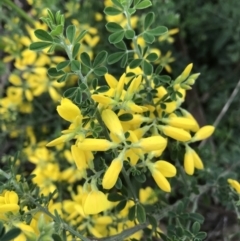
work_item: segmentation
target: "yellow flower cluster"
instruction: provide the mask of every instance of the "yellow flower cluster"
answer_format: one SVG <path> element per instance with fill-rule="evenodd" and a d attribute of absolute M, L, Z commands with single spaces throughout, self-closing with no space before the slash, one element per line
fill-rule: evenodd
<path fill-rule="evenodd" d="M 189 145 L 194 142 L 208 138 L 214 131 L 214 126 L 206 126 L 199 128 L 197 122 L 190 113 L 179 107 L 184 100 L 185 92 L 181 85 L 188 86 L 192 85 L 192 80 L 195 80 L 198 74 L 189 75 L 193 64 L 190 64 L 174 82 L 173 88 L 177 89 L 181 93 L 181 97 L 177 97 L 176 101 L 162 100 L 168 93 L 166 89 L 162 86 L 156 88 L 156 96 L 152 103 L 140 105 L 135 101 L 140 96 L 140 92 L 144 87 L 144 83 L 143 74 L 140 68 L 134 69 L 127 68 L 127 72 L 130 71 L 136 75 L 132 78 L 127 77 L 127 73 L 123 74 L 118 81 L 115 77 L 109 74 L 105 74 L 105 79 L 110 89 L 104 93 L 92 94 L 91 97 L 98 105 L 98 110 L 101 114 L 101 118 L 108 131 L 108 137 L 98 138 L 91 138 L 92 132 L 90 125 L 83 125 L 83 117 L 78 106 L 71 102 L 69 99 L 63 98 L 57 109 L 60 116 L 71 123 L 68 129 L 63 131 L 61 136 L 47 144 L 47 146 L 54 146 L 75 139 L 75 143 L 71 148 L 72 155 L 79 170 L 83 172 L 84 177 L 88 180 L 86 169 L 94 170 L 95 164 L 98 159 L 94 156 L 100 151 L 106 151 L 113 150 L 116 156 L 111 162 L 104 174 L 102 180 L 102 187 L 105 189 L 110 189 L 114 187 L 124 166 L 124 161 L 128 161 L 132 167 L 144 168 L 148 168 L 152 176 L 156 183 L 163 191 L 170 192 L 171 188 L 170 184 L 167 178 L 175 176 L 177 171 L 173 164 L 160 158 L 167 146 L 169 137 L 179 142 L 187 149 L 184 158 L 184 168 L 187 174 L 193 175 L 194 168 L 203 169 L 203 164 L 199 156 Z M 99 176 L 94 174 L 92 177 L 91 189 L 85 187 L 85 192 L 88 196 L 88 203 L 92 204 L 90 209 L 83 205 L 85 214 L 91 214 L 98 213 L 108 208 L 108 204 L 104 200 L 104 194 L 98 190 L 97 186 L 93 180 Z M 123 115 L 132 117 L 128 120 L 120 120 Z M 181 111 L 181 117 L 175 114 L 176 109 Z M 103 200 L 98 202 L 98 206 L 93 203 L 96 199 Z M 164 110 L 159 103 L 165 104 Z"/>

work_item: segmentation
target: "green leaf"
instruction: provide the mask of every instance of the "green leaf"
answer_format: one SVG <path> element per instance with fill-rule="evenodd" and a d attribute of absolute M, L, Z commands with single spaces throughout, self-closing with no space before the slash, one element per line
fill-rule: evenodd
<path fill-rule="evenodd" d="M 201 239 L 199 240 L 203 240 L 207 237 L 207 233 L 202 231 L 198 233 L 195 237 L 196 238 Z"/>
<path fill-rule="evenodd" d="M 79 60 L 72 60 L 71 63 L 71 69 L 73 72 L 77 72 L 77 71 L 81 70 L 81 64 Z"/>
<path fill-rule="evenodd" d="M 70 64 L 70 61 L 68 60 L 61 62 L 58 64 L 57 64 L 56 68 L 58 71 L 65 68 L 66 67 Z"/>
<path fill-rule="evenodd" d="M 108 57 L 108 64 L 112 64 L 118 62 L 125 54 L 125 52 L 115 52 L 117 53 L 110 54 Z"/>
<path fill-rule="evenodd" d="M 181 201 L 179 201 L 179 203 L 176 209 L 177 214 L 178 213 L 182 213 L 184 208 L 183 202 Z"/>
<path fill-rule="evenodd" d="M 33 42 L 35 43 L 31 43 L 29 47 L 30 50 L 37 51 L 42 50 L 52 45 L 52 43 L 46 42 Z"/>
<path fill-rule="evenodd" d="M 49 9 L 47 9 L 48 16 L 53 23 L 55 22 L 55 19 L 53 14 L 51 10 Z"/>
<path fill-rule="evenodd" d="M 57 77 L 62 75 L 66 73 L 65 72 L 61 70 L 58 71 L 55 67 L 51 67 L 53 68 L 49 68 L 48 71 L 48 75 L 52 77 Z"/>
<path fill-rule="evenodd" d="M 81 44 L 80 43 L 76 43 L 73 48 L 72 53 L 72 58 L 74 59 L 77 55 L 79 52 L 79 51 Z"/>
<path fill-rule="evenodd" d="M 74 42 L 74 43 L 78 43 L 79 41 L 83 39 L 87 32 L 87 30 L 83 30 L 83 32 L 82 30 L 76 38 Z"/>
<path fill-rule="evenodd" d="M 145 55 L 149 50 L 149 46 L 146 46 L 142 48 L 142 56 L 146 56 Z"/>
<path fill-rule="evenodd" d="M 128 39 L 133 39 L 135 36 L 135 32 L 132 30 L 126 30 L 125 33 L 125 37 Z"/>
<path fill-rule="evenodd" d="M 118 32 L 114 32 L 114 33 L 110 35 L 108 39 L 110 43 L 114 44 L 120 42 L 124 37 L 124 31 L 116 31 Z"/>
<path fill-rule="evenodd" d="M 66 30 L 66 34 L 67 38 L 70 42 L 72 44 L 74 41 L 75 36 L 76 32 L 76 27 L 73 25 L 69 25 Z"/>
<path fill-rule="evenodd" d="M 137 220 L 140 222 L 138 223 L 142 223 L 146 222 L 146 214 L 145 209 L 141 204 L 137 204 L 136 207 L 136 214 Z"/>
<path fill-rule="evenodd" d="M 123 69 L 126 65 L 128 60 L 128 55 L 129 54 L 125 53 L 121 61 L 120 65 Z"/>
<path fill-rule="evenodd" d="M 157 226 L 158 228 L 158 223 L 155 217 L 150 215 L 148 215 L 148 220 L 150 225 L 152 225 L 152 229 L 155 230 L 156 230 Z"/>
<path fill-rule="evenodd" d="M 119 31 L 124 29 L 118 24 L 114 22 L 109 22 L 105 25 L 106 27 L 106 29 L 110 32 L 114 32 Z"/>
<path fill-rule="evenodd" d="M 113 45 L 117 48 L 123 50 L 127 50 L 126 43 L 125 45 L 124 41 L 121 41 Z"/>
<path fill-rule="evenodd" d="M 200 223 L 198 222 L 194 222 L 191 228 L 193 234 L 197 234 L 200 230 Z"/>
<path fill-rule="evenodd" d="M 92 80 L 92 88 L 95 90 L 97 88 L 98 84 L 98 79 L 96 78 Z"/>
<path fill-rule="evenodd" d="M 171 77 L 167 75 L 160 75 L 159 78 L 160 81 L 164 83 L 167 83 L 171 81 Z"/>
<path fill-rule="evenodd" d="M 143 24 L 144 30 L 145 30 L 149 28 L 151 26 L 155 19 L 155 14 L 153 12 L 149 12 L 145 17 L 144 22 L 144 26 Z"/>
<path fill-rule="evenodd" d="M 101 92 L 99 93 L 104 92 L 105 92 L 109 90 L 109 86 L 105 85 L 100 87 L 97 89 L 97 92 Z"/>
<path fill-rule="evenodd" d="M 135 178 L 137 182 L 141 183 L 145 183 L 146 181 L 146 177 L 144 173 L 139 174 L 141 175 L 136 174 L 135 176 L 134 174 L 134 178 Z"/>
<path fill-rule="evenodd" d="M 159 75 L 163 69 L 163 67 L 164 66 L 160 65 L 156 68 L 155 72 L 158 76 Z"/>
<path fill-rule="evenodd" d="M 65 74 L 56 80 L 58 81 L 56 82 L 60 83 L 66 81 L 67 77 L 68 79 L 68 74 Z"/>
<path fill-rule="evenodd" d="M 144 74 L 149 75 L 151 75 L 153 71 L 153 66 L 148 62 L 144 60 L 143 61 L 143 66 L 142 64 Z"/>
<path fill-rule="evenodd" d="M 108 70 L 105 66 L 101 66 L 101 67 L 94 68 L 93 72 L 98 76 L 102 76 L 106 74 L 108 71 Z"/>
<path fill-rule="evenodd" d="M 53 234 L 52 235 L 53 241 L 62 241 L 61 237 L 57 234 L 55 233 Z"/>
<path fill-rule="evenodd" d="M 133 206 L 129 209 L 128 218 L 131 222 L 132 221 L 135 219 L 136 211 L 136 205 Z"/>
<path fill-rule="evenodd" d="M 1 241 L 10 241 L 14 239 L 18 236 L 20 235 L 21 231 L 22 230 L 18 228 L 14 228 L 10 230 L 5 234 L 3 235 L 5 236 L 1 237 Z"/>
<path fill-rule="evenodd" d="M 106 15 L 113 16 L 117 15 L 123 12 L 121 11 L 123 10 L 120 10 L 114 7 L 106 7 L 104 10 L 104 12 Z"/>
<path fill-rule="evenodd" d="M 77 104 L 81 104 L 82 100 L 82 92 L 78 87 L 78 91 L 77 89 L 75 97 L 74 99 Z"/>
<path fill-rule="evenodd" d="M 153 5 L 152 4 L 150 0 L 143 0 L 143 1 L 139 3 L 136 5 L 135 6 L 136 9 L 144 9 L 149 7 Z"/>
<path fill-rule="evenodd" d="M 61 16 L 60 11 L 61 10 L 57 11 L 55 15 L 56 23 L 59 24 L 60 24 L 61 20 Z"/>
<path fill-rule="evenodd" d="M 134 59 L 129 63 L 129 67 L 132 69 L 136 68 L 136 67 L 140 66 L 143 60 L 141 59 Z"/>
<path fill-rule="evenodd" d="M 119 212 L 124 209 L 127 203 L 127 200 L 123 200 L 119 202 L 116 207 L 116 211 Z"/>
<path fill-rule="evenodd" d="M 134 6 L 138 4 L 141 0 L 134 0 Z"/>
<path fill-rule="evenodd" d="M 34 31 L 35 36 L 39 39 L 45 41 L 49 42 L 53 42 L 53 39 L 51 35 L 46 31 L 41 29 L 38 29 Z"/>
<path fill-rule="evenodd" d="M 159 36 L 164 34 L 168 32 L 168 31 L 167 27 L 163 26 L 159 26 L 155 28 L 147 31 L 148 33 L 154 35 L 155 36 Z"/>
<path fill-rule="evenodd" d="M 125 200 L 125 197 L 120 194 L 116 193 L 110 193 L 108 196 L 108 200 L 112 202 L 116 202 L 120 201 Z"/>
<path fill-rule="evenodd" d="M 79 88 L 83 91 L 87 89 L 88 88 L 86 84 L 85 83 L 81 83 L 79 86 Z"/>
<path fill-rule="evenodd" d="M 122 183 L 122 181 L 120 177 L 119 176 L 115 185 L 115 187 L 119 190 L 121 190 L 123 186 Z"/>
<path fill-rule="evenodd" d="M 189 218 L 200 223 L 201 225 L 204 221 L 204 218 L 201 214 L 197 213 L 190 213 L 189 216 Z"/>
<path fill-rule="evenodd" d="M 100 65 L 106 60 L 108 53 L 106 51 L 102 51 L 98 53 L 93 62 L 93 68 L 94 68 Z"/>
<path fill-rule="evenodd" d="M 133 115 L 129 113 L 125 113 L 123 114 L 118 117 L 120 121 L 129 121 L 133 119 Z"/>
<path fill-rule="evenodd" d="M 117 0 L 112 0 L 113 3 L 117 6 L 122 9 L 123 7 L 121 3 Z"/>
<path fill-rule="evenodd" d="M 127 11 L 130 15 L 133 15 L 136 11 L 136 9 L 134 8 L 128 8 Z"/>
<path fill-rule="evenodd" d="M 150 32 L 144 32 L 143 34 L 143 38 L 147 43 L 152 44 L 153 43 L 155 39 L 154 35 L 149 33 Z"/>
<path fill-rule="evenodd" d="M 63 27 L 64 29 L 63 25 L 59 25 L 55 27 L 56 28 L 52 30 L 50 34 L 52 36 L 57 36 L 62 34 L 63 32 Z"/>
<path fill-rule="evenodd" d="M 82 62 L 86 67 L 91 68 L 92 64 L 91 63 L 90 57 L 86 52 L 82 52 L 84 53 L 81 53 L 80 57 Z"/>
<path fill-rule="evenodd" d="M 157 60 L 159 56 L 155 53 L 150 53 L 146 58 L 148 61 L 153 62 Z"/>
<path fill-rule="evenodd" d="M 77 92 L 78 87 L 72 87 L 68 89 L 63 93 L 63 96 L 66 98 L 72 99 L 71 98 L 75 96 L 76 90 Z"/>
<path fill-rule="evenodd" d="M 52 54 L 50 53 L 54 53 L 56 46 L 54 43 L 48 50 L 47 53 Z"/>

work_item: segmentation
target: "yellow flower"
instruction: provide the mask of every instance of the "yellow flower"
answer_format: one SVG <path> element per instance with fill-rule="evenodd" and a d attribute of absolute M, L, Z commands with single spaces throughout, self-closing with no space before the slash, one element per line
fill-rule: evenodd
<path fill-rule="evenodd" d="M 143 188 L 142 187 L 139 191 L 139 199 L 141 203 L 146 204 L 153 204 L 157 202 L 158 200 L 157 196 L 153 189 L 150 187 L 146 187 L 145 189 Z"/>
<path fill-rule="evenodd" d="M 175 167 L 176 166 L 174 166 L 170 163 L 166 161 L 162 160 L 158 161 L 157 160 L 154 164 L 155 168 L 159 170 L 165 177 L 174 177 L 176 175 L 177 171 Z"/>
<path fill-rule="evenodd" d="M 123 162 L 121 158 L 117 158 L 113 160 L 105 173 L 103 178 L 102 185 L 104 189 L 111 189 L 116 183 L 120 172 L 121 172 L 123 164 Z"/>
<path fill-rule="evenodd" d="M 194 173 L 194 169 L 200 169 L 200 170 L 204 168 L 203 164 L 200 158 L 196 152 L 191 148 L 187 145 L 186 146 L 186 151 L 184 157 L 184 168 L 187 174 L 189 175 L 193 175 Z"/>
<path fill-rule="evenodd" d="M 164 150 L 166 148 L 167 144 L 167 140 L 161 136 L 151 136 L 153 137 L 142 138 L 138 143 L 134 143 L 132 147 L 141 148 L 144 149 L 142 150 L 147 152 L 157 150 Z"/>
<path fill-rule="evenodd" d="M 58 114 L 64 119 L 70 122 L 72 122 L 77 118 L 75 117 L 80 116 L 82 117 L 80 109 L 76 105 L 72 103 L 72 101 L 66 98 L 62 98 L 61 103 L 62 104 L 58 106 L 57 109 Z"/>
<path fill-rule="evenodd" d="M 181 83 L 187 79 L 192 69 L 193 65 L 192 63 L 188 65 L 181 74 L 182 75 L 178 76 L 174 82 L 174 84 L 178 84 Z"/>
<path fill-rule="evenodd" d="M 117 144 L 104 139 L 100 139 L 86 138 L 88 139 L 84 139 L 82 142 L 78 142 L 77 145 L 77 146 L 80 150 L 87 151 L 106 151 L 112 148 L 116 148 L 117 146 Z"/>
<path fill-rule="evenodd" d="M 1 214 L 9 212 L 15 212 L 19 211 L 20 207 L 18 204 L 18 196 L 16 192 L 12 191 L 5 191 L 0 197 L 0 212 Z"/>
<path fill-rule="evenodd" d="M 83 202 L 83 207 L 84 213 L 88 215 L 91 214 L 97 214 L 103 211 L 104 211 L 109 208 L 109 203 L 105 194 L 102 192 L 98 190 L 92 190 L 87 196 L 85 200 Z"/>
<path fill-rule="evenodd" d="M 80 150 L 76 145 L 72 145 L 71 148 L 71 152 L 74 160 L 78 169 L 79 170 L 83 171 L 88 168 L 88 167 L 85 155 L 83 150 Z"/>
<path fill-rule="evenodd" d="M 186 130 L 190 130 L 196 127 L 196 122 L 193 120 L 189 118 L 181 117 L 171 117 L 167 118 L 163 118 L 161 121 L 171 126 L 184 129 Z"/>
<path fill-rule="evenodd" d="M 108 109 L 107 109 L 102 112 L 102 118 L 105 124 L 112 133 L 119 137 L 122 141 L 126 139 L 125 138 L 123 130 L 121 123 L 118 118 L 118 117 L 112 110 Z"/>
<path fill-rule="evenodd" d="M 55 146 L 61 144 L 70 140 L 74 137 L 74 134 L 72 133 L 68 133 L 70 134 L 65 134 L 57 138 L 46 144 L 47 147 L 50 147 Z"/>
<path fill-rule="evenodd" d="M 189 141 L 191 138 L 191 136 L 189 132 L 185 130 L 178 128 L 170 126 L 168 126 L 158 125 L 159 130 L 163 131 L 163 132 L 165 135 L 170 137 L 176 140 L 184 142 Z"/>
<path fill-rule="evenodd" d="M 149 162 L 148 161 L 147 166 L 150 171 L 152 175 L 152 176 L 159 187 L 160 188 L 164 191 L 166 192 L 170 192 L 171 191 L 171 187 L 166 177 L 172 177 L 176 175 L 176 168 L 170 163 L 160 160 L 162 161 L 158 161 L 155 163 L 151 163 Z"/>
<path fill-rule="evenodd" d="M 196 132 L 191 141 L 192 142 L 199 141 L 205 139 L 206 139 L 212 135 L 215 129 L 215 127 L 210 125 L 206 125 L 208 126 L 205 126 L 201 128 Z"/>
<path fill-rule="evenodd" d="M 237 181 L 233 179 L 229 179 L 227 180 L 228 182 L 232 187 L 233 188 L 234 188 L 237 193 L 240 194 L 240 183 Z"/>

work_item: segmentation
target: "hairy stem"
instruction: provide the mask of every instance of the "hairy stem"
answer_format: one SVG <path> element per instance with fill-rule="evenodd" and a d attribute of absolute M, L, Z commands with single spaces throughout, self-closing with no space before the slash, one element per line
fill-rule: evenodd
<path fill-rule="evenodd" d="M 33 19 L 27 14 L 19 7 L 12 1 L 8 0 L 2 0 L 3 4 L 4 4 L 17 12 L 20 16 L 26 20 L 27 20 L 28 23 L 34 26 L 34 22 L 35 23 Z"/>

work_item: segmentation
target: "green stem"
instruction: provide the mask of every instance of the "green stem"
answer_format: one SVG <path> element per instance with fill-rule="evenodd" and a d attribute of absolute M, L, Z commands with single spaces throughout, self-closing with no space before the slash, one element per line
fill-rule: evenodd
<path fill-rule="evenodd" d="M 28 21 L 28 23 L 34 26 L 35 22 L 33 19 L 20 8 L 12 1 L 8 0 L 2 0 L 3 3 L 7 6 L 11 8 L 17 12 L 21 17 Z"/>
<path fill-rule="evenodd" d="M 30 201 L 37 206 L 39 210 L 40 210 L 53 219 L 53 221 L 57 223 L 58 221 L 58 219 L 50 212 L 49 211 L 49 210 L 45 208 L 35 201 L 35 199 L 31 196 L 29 195 L 27 196 Z M 91 241 L 91 240 L 85 237 L 76 231 L 70 226 L 66 223 L 64 222 L 60 223 L 62 224 L 61 226 L 67 231 L 68 231 L 72 234 L 77 237 L 81 240 L 86 241 Z"/>

